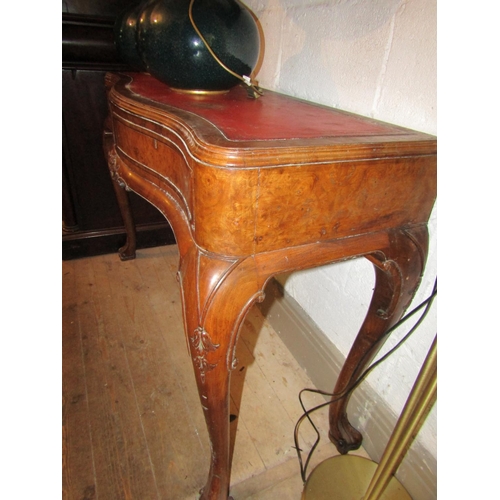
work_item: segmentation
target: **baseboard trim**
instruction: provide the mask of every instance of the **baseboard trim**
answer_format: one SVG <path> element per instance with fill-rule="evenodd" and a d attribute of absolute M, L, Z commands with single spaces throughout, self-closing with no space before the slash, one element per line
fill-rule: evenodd
<path fill-rule="evenodd" d="M 259 307 L 266 318 L 317 388 L 331 391 L 345 360 L 344 356 L 307 315 L 294 299 L 284 292 L 282 286 L 275 280 L 271 280 L 266 289 L 266 297 Z M 367 384 L 361 384 L 352 395 L 349 403 L 348 412 L 351 423 L 364 434 L 363 447 L 373 460 L 379 461 L 392 433 L 398 418 L 379 395 Z M 437 462 L 435 457 L 416 440 L 412 445 L 395 475 L 408 491 L 414 500 L 431 500 L 437 498 Z"/>

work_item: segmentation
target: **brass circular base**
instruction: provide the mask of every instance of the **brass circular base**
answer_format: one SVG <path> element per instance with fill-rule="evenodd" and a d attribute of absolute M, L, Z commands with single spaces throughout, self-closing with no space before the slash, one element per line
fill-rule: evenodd
<path fill-rule="evenodd" d="M 312 472 L 306 482 L 302 495 L 302 500 L 362 500 L 378 465 L 377 463 L 363 457 L 351 455 L 341 455 L 329 458 L 319 464 Z M 380 497 L 381 500 L 412 500 L 410 495 L 396 478 L 392 477 L 385 490 Z"/>
<path fill-rule="evenodd" d="M 208 90 L 186 89 L 182 89 L 171 87 L 170 86 L 171 90 L 172 90 L 179 93 L 195 95 L 211 95 L 224 94 L 230 91 L 228 90 Z"/>

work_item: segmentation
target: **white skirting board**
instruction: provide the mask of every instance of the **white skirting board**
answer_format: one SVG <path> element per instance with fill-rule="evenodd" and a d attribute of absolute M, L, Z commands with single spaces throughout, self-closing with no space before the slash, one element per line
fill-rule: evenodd
<path fill-rule="evenodd" d="M 264 302 L 258 306 L 273 328 L 311 379 L 317 388 L 327 391 L 332 391 L 345 358 L 336 347 L 315 324 L 292 297 L 283 292 L 282 286 L 275 280 L 271 280 L 265 290 L 266 296 Z M 399 416 L 394 414 L 381 397 L 367 384 L 362 383 L 352 394 L 348 407 L 349 421 L 363 433 L 363 447 L 374 461 L 379 461 L 393 431 Z M 396 476 L 410 494 L 413 500 L 431 500 L 437 498 L 437 459 L 415 439 L 397 472 Z"/>

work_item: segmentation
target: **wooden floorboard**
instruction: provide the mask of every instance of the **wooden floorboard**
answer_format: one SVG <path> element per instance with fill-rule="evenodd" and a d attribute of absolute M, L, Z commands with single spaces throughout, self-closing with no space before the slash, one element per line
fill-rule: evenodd
<path fill-rule="evenodd" d="M 176 276 L 178 256 L 176 246 L 140 250 L 134 261 L 121 262 L 116 254 L 63 262 L 63 500 L 105 500 L 194 499 L 207 476 L 210 452 L 203 414 L 199 403 L 194 376 L 183 331 L 182 309 Z M 236 354 L 239 364 L 232 376 L 231 397 L 233 463 L 232 482 L 237 500 L 246 498 L 301 498 L 301 482 L 293 439 L 295 423 L 302 413 L 296 396 L 303 387 L 313 387 L 311 382 L 257 308 L 252 308 L 242 328 Z M 326 411 L 314 416 L 321 428 L 322 443 L 311 467 L 321 459 L 337 453 L 326 437 L 327 415 Z M 316 437 L 311 428 L 304 425 L 301 431 L 301 446 L 308 450 Z M 309 403 L 319 402 L 318 397 L 310 396 Z"/>
<path fill-rule="evenodd" d="M 63 497 L 69 500 L 95 497 L 96 484 L 89 421 L 87 389 L 78 316 L 77 292 L 75 281 L 75 270 L 72 262 L 68 262 L 64 269 L 63 276 L 63 323 L 62 354 L 64 360 L 62 374 L 62 436 L 63 448 L 62 452 L 63 466 Z"/>

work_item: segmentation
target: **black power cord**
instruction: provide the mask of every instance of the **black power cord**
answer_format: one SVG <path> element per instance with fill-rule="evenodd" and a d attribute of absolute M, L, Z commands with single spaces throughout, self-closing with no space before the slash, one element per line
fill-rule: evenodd
<path fill-rule="evenodd" d="M 423 321 L 427 315 L 437 294 L 437 280 L 436 278 L 431 295 L 419 305 L 400 319 L 397 323 L 387 330 L 385 337 L 391 333 L 423 308 L 425 308 L 418 320 L 405 336 L 391 349 L 379 359 L 371 364 L 353 384 L 348 386 L 341 392 L 337 394 L 316 389 L 305 388 L 301 390 L 298 397 L 302 408 L 304 412 L 297 422 L 294 431 L 294 442 L 297 453 L 303 483 L 305 483 L 307 478 L 306 472 L 312 455 L 320 441 L 320 433 L 310 417 L 312 413 L 341 399 L 353 392 L 372 370 L 384 361 L 400 347 L 414 332 Z M 298 441 L 298 432 L 301 424 L 306 417 L 316 433 L 316 440 L 308 454 L 305 464 L 303 463 L 302 456 Z M 307 411 L 302 400 L 302 393 L 309 392 L 331 397 L 331 400 L 316 406 Z"/>

